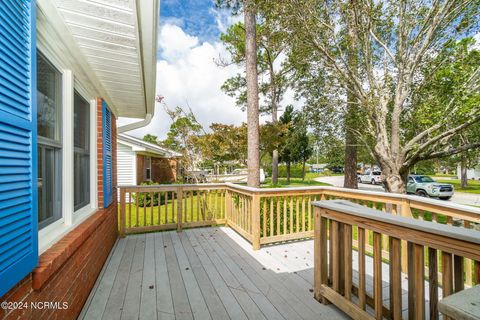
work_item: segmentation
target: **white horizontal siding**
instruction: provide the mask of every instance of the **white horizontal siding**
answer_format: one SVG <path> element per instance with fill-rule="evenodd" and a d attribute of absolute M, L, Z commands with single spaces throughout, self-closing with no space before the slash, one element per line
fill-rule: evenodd
<path fill-rule="evenodd" d="M 134 164 L 135 160 L 135 154 L 130 147 L 119 143 L 117 151 L 117 177 L 119 186 L 126 185 L 133 185 L 136 183 L 135 178 L 136 172 Z"/>
<path fill-rule="evenodd" d="M 119 186 L 132 185 L 136 185 L 136 164 L 135 153 L 131 147 L 118 143 L 117 152 L 117 181 Z M 118 192 L 118 197 L 120 194 Z M 117 199 L 120 201 L 120 198 Z"/>

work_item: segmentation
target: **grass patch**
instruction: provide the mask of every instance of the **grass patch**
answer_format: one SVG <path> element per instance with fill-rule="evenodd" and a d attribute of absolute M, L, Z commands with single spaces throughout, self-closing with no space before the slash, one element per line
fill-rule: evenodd
<path fill-rule="evenodd" d="M 135 202 L 126 204 L 126 224 L 127 228 L 132 227 L 138 227 L 155 226 L 173 223 L 177 223 L 178 203 L 178 199 L 174 198 L 170 192 L 168 202 L 162 201 L 160 204 L 152 206 L 149 201 L 145 206 L 136 206 Z M 216 197 L 214 192 L 207 195 L 194 193 L 184 194 L 182 205 L 182 222 L 208 221 L 214 218 L 219 219 L 224 218 L 225 206 L 225 202 L 224 197 L 221 197 L 219 192 Z M 120 213 L 120 205 L 119 207 L 119 215 Z"/>
<path fill-rule="evenodd" d="M 320 176 L 315 173 L 307 172 L 304 181 L 300 178 L 291 178 L 289 184 L 287 184 L 287 178 L 282 177 L 278 179 L 278 184 L 274 185 L 271 181 L 271 177 L 266 178 L 266 182 L 260 186 L 263 188 L 279 188 L 290 187 L 313 186 L 330 186 L 330 184 L 320 182 L 313 180 Z"/>
<path fill-rule="evenodd" d="M 465 188 L 461 188 L 460 185 L 460 180 L 456 179 L 448 180 L 444 180 L 438 179 L 437 182 L 449 184 L 453 185 L 456 191 L 461 192 L 476 194 L 480 194 L 480 181 L 474 180 L 469 180 L 468 182 L 468 186 Z"/>

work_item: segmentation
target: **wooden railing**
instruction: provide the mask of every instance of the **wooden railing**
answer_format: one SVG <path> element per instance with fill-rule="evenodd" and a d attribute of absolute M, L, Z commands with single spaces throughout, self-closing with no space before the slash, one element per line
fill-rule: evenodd
<path fill-rule="evenodd" d="M 153 185 L 120 187 L 120 204 L 119 227 L 120 235 L 155 231 L 180 229 L 191 227 L 209 226 L 219 224 L 226 224 L 226 203 L 225 199 L 226 191 L 225 184 L 202 184 L 200 185 Z"/>
<path fill-rule="evenodd" d="M 466 268 L 473 268 L 474 282 L 480 285 L 480 231 L 427 221 L 419 221 L 412 218 L 390 215 L 346 201 L 322 201 L 314 204 L 314 227 L 315 231 L 314 252 L 315 297 L 324 303 L 331 302 L 355 319 L 380 319 L 384 317 L 392 319 L 402 319 L 402 307 L 408 307 L 408 319 L 440 319 L 437 307 L 440 286 L 442 291 L 441 296 L 444 297 L 464 289 L 466 280 Z M 366 240 L 368 233 L 372 234 L 373 246 L 373 292 L 367 292 L 367 282 L 366 261 L 368 254 L 366 248 Z M 402 266 L 406 262 L 408 281 L 408 306 L 402 306 Z M 354 235 L 358 235 L 358 264 L 354 266 L 352 252 Z M 388 254 L 389 276 L 382 274 L 382 259 L 385 264 L 384 253 Z M 383 281 L 388 277 L 388 303 L 384 303 L 385 297 L 382 292 L 385 287 Z M 407 252 L 406 261 L 402 262 L 402 242 L 406 243 Z M 428 280 L 428 302 L 425 301 L 425 280 Z M 474 261 L 473 265 L 466 264 L 466 259 Z M 367 312 L 367 305 L 372 308 L 374 312 Z M 358 276 L 353 278 L 355 266 Z"/>
<path fill-rule="evenodd" d="M 266 244 L 313 237 L 313 209 L 311 203 L 320 200 L 342 199 L 382 211 L 385 215 L 396 215 L 469 229 L 476 228 L 480 225 L 480 209 L 438 200 L 406 195 L 328 187 L 269 188 L 261 189 L 227 183 L 221 184 L 130 186 L 120 188 L 120 209 L 119 224 L 120 234 L 144 232 L 223 224 L 229 225 L 251 243 L 255 250 Z M 365 252 L 372 256 L 374 252 L 373 232 L 368 229 L 361 239 L 357 233 L 353 235 L 353 249 L 359 249 L 359 242 L 365 243 Z M 473 279 L 473 262 L 466 258 L 465 267 L 466 284 L 471 286 Z M 401 247 L 402 272 L 407 272 L 407 247 L 405 241 Z M 383 248 L 388 248 L 388 238 L 381 238 Z M 389 253 L 383 249 L 382 258 L 388 261 Z"/>

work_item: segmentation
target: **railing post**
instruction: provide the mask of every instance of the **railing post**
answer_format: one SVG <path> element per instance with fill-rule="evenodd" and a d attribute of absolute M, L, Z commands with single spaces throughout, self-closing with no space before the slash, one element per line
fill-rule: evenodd
<path fill-rule="evenodd" d="M 401 271 L 404 273 L 408 273 L 408 257 L 407 242 L 405 241 L 401 241 Z M 410 206 L 410 201 L 407 199 L 403 199 L 401 205 L 401 209 L 400 213 L 402 217 L 406 217 L 411 218 L 412 214 Z"/>
<path fill-rule="evenodd" d="M 252 240 L 253 250 L 259 250 L 260 248 L 260 197 L 258 194 L 254 193 L 252 195 L 252 213 L 251 211 L 252 217 Z"/>
<path fill-rule="evenodd" d="M 182 227 L 183 207 L 183 188 L 179 187 L 177 191 L 177 232 L 181 232 L 182 231 Z"/>
<path fill-rule="evenodd" d="M 120 188 L 120 229 L 119 236 L 123 238 L 124 236 L 125 238 L 125 224 L 126 218 L 125 220 L 126 212 L 126 192 L 124 188 Z"/>
<path fill-rule="evenodd" d="M 228 226 L 229 221 L 232 214 L 232 193 L 227 188 L 225 195 L 225 225 Z"/>

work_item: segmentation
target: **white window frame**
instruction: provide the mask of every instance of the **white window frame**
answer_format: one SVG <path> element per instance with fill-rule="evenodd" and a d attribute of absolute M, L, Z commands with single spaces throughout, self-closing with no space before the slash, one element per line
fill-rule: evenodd
<path fill-rule="evenodd" d="M 55 56 L 39 42 L 37 45 L 39 51 L 62 75 L 62 168 L 62 217 L 58 220 L 38 231 L 39 242 L 39 254 L 44 252 L 77 226 L 98 210 L 97 186 L 97 105 L 95 95 L 88 92 L 83 85 L 76 80 L 72 70 L 61 64 Z M 74 132 L 74 92 L 75 90 L 85 99 L 90 102 L 90 144 L 91 148 L 90 159 L 90 203 L 82 208 L 74 212 L 74 183 L 73 178 L 74 170 L 74 144 L 73 140 Z"/>

